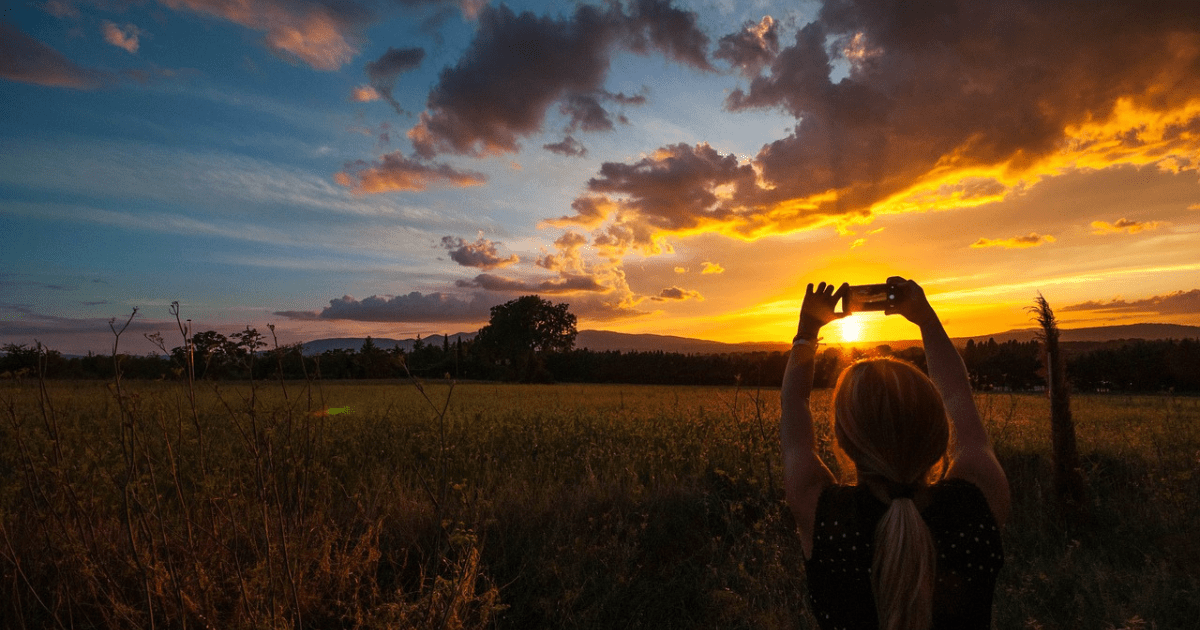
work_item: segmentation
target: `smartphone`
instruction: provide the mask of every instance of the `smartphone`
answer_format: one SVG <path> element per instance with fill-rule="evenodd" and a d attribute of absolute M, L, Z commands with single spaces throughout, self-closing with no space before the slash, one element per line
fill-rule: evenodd
<path fill-rule="evenodd" d="M 866 311 L 883 311 L 890 305 L 894 305 L 897 298 L 897 287 L 887 284 L 870 284 L 868 285 L 854 285 L 849 287 L 844 300 L 843 311 L 847 313 Z"/>

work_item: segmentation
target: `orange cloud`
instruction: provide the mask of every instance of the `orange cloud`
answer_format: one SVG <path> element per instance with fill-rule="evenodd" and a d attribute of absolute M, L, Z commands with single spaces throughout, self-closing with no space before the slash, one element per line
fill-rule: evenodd
<path fill-rule="evenodd" d="M 1038 246 L 1044 243 L 1051 243 L 1055 241 L 1055 237 L 1048 235 L 1040 235 L 1034 232 L 1027 235 L 1005 239 L 995 239 L 981 238 L 971 244 L 971 248 L 1003 247 L 1001 248 L 1026 248 Z"/>
<path fill-rule="evenodd" d="M 363 29 L 374 19 L 372 12 L 363 6 L 352 2 L 331 3 L 310 1 L 258 0 L 252 2 L 241 0 L 158 0 L 163 4 L 175 10 L 185 10 L 221 18 L 248 28 L 265 32 L 264 41 L 269 47 L 282 55 L 296 59 L 318 70 L 335 71 L 351 60 L 358 51 L 356 43 L 361 38 Z"/>
<path fill-rule="evenodd" d="M 1156 221 L 1148 221 L 1142 222 L 1129 220 L 1125 218 L 1122 218 L 1113 223 L 1109 223 L 1105 221 L 1094 221 L 1090 224 L 1093 229 L 1093 234 L 1109 234 L 1121 232 L 1125 232 L 1132 234 L 1145 230 L 1149 230 L 1156 229 L 1160 224 Z"/>
<path fill-rule="evenodd" d="M 136 54 L 139 48 L 139 37 L 141 33 L 140 29 L 136 26 L 132 24 L 126 24 L 123 28 L 110 21 L 105 20 L 102 24 L 102 31 L 106 42 L 115 46 L 123 49 L 132 54 Z"/>
<path fill-rule="evenodd" d="M 729 93 L 728 109 L 783 109 L 798 120 L 790 134 L 763 146 L 748 165 L 705 144 L 668 146 L 628 162 L 604 164 L 576 202 L 589 204 L 590 213 L 557 219 L 603 230 L 597 239 L 652 253 L 663 250 L 664 238 L 708 232 L 749 240 L 830 225 L 865 223 L 878 214 L 967 208 L 998 202 L 1060 174 L 1122 166 L 1150 167 L 1175 172 L 1200 170 L 1200 75 L 1192 71 L 1200 59 L 1200 13 L 1170 10 L 1149 12 L 1132 0 L 1112 0 L 1100 14 L 1085 5 L 1018 0 L 1001 4 L 984 0 L 970 16 L 946 4 L 924 3 L 902 15 L 879 11 L 868 0 L 845 0 L 822 10 L 748 87 Z M 981 239 L 976 246 L 1033 246 L 1026 236 L 1016 239 Z M 835 79 L 830 68 L 838 61 L 849 61 L 849 75 Z M 996 37 L 995 32 L 1021 32 L 1023 37 Z M 603 199 L 603 210 L 586 200 Z M 1048 42 L 1032 49 L 1027 41 Z"/>
<path fill-rule="evenodd" d="M 701 274 L 721 274 L 726 270 L 719 264 L 705 261 L 707 262 L 702 262 L 702 267 Z"/>
<path fill-rule="evenodd" d="M 486 181 L 486 176 L 479 172 L 457 170 L 445 164 L 428 164 L 407 158 L 398 152 L 383 155 L 380 162 L 370 163 L 361 160 L 347 164 L 345 170 L 334 175 L 335 182 L 357 193 L 375 193 L 405 191 L 422 191 L 433 185 L 460 187 L 480 185 Z"/>
<path fill-rule="evenodd" d="M 368 102 L 382 99 L 380 94 L 372 87 L 368 85 L 366 86 L 357 86 L 352 89 L 351 96 L 351 100 L 358 102 Z"/>

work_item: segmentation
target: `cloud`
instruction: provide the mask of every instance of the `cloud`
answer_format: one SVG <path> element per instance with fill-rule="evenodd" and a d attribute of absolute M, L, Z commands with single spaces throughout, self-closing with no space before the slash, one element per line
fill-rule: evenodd
<path fill-rule="evenodd" d="M 345 170 L 334 174 L 335 181 L 357 193 L 376 193 L 402 191 L 422 191 L 433 185 L 460 187 L 480 185 L 486 182 L 486 176 L 480 172 L 458 170 L 448 165 L 425 163 L 405 157 L 398 152 L 383 155 L 381 161 L 370 163 L 360 160 L 345 164 Z"/>
<path fill-rule="evenodd" d="M 611 291 L 610 287 L 603 286 L 593 277 L 589 275 L 563 274 L 556 278 L 533 282 L 488 274 L 480 274 L 473 279 L 455 281 L 458 288 L 476 288 L 494 292 L 559 294 L 585 292 L 605 293 Z"/>
<path fill-rule="evenodd" d="M 543 144 L 543 148 L 554 153 L 566 156 L 579 157 L 586 156 L 588 150 L 583 145 L 570 135 L 566 135 L 560 143 Z"/>
<path fill-rule="evenodd" d="M 616 2 L 604 10 L 582 4 L 567 18 L 540 17 L 528 11 L 517 14 L 504 5 L 489 5 L 480 10 L 478 30 L 464 55 L 455 66 L 445 68 L 428 96 L 427 107 L 408 134 L 418 155 L 428 158 L 440 153 L 487 155 L 518 151 L 518 139 L 541 131 L 547 110 L 557 101 L 571 121 L 569 127 L 595 130 L 612 128 L 611 118 L 599 102 L 610 97 L 624 104 L 635 104 L 636 97 L 608 94 L 601 89 L 609 69 L 611 53 L 620 48 L 644 54 L 655 49 L 684 64 L 709 69 L 705 53 L 707 38 L 697 25 L 696 14 L 672 7 L 670 0 L 637 0 L 628 13 Z"/>
<path fill-rule="evenodd" d="M 708 231 L 746 240 L 833 224 L 865 223 L 878 214 L 973 207 L 1002 200 L 1062 173 L 1127 165 L 1195 171 L 1200 165 L 1200 72 L 1200 14 L 1182 0 L 1158 4 L 1153 12 L 1135 0 L 1112 0 L 1100 12 L 1087 3 L 1046 3 L 1035 0 L 984 0 L 973 3 L 920 3 L 900 12 L 873 0 L 826 1 L 816 20 L 799 29 L 794 37 L 746 87 L 732 91 L 725 102 L 729 110 L 771 109 L 792 115 L 797 121 L 790 133 L 764 145 L 746 167 L 754 175 L 722 183 L 718 178 L 689 180 L 685 197 L 642 196 L 611 174 L 628 168 L 642 175 L 663 167 L 659 157 L 636 158 L 623 165 L 605 164 L 599 177 L 589 182 L 586 197 L 596 197 L 605 182 L 623 190 L 604 196 L 617 208 L 603 217 L 617 224 L 610 241 L 624 234 L 644 244 L 646 239 Z M 740 61 L 744 34 L 717 46 L 722 59 Z M 680 154 L 677 146 L 654 153 Z"/>
<path fill-rule="evenodd" d="M 251 29 L 265 32 L 264 42 L 270 49 L 284 57 L 297 60 L 319 70 L 333 71 L 348 63 L 358 51 L 358 43 L 362 38 L 366 27 L 376 19 L 376 15 L 366 4 L 345 0 L 257 0 L 253 2 L 218 0 L 158 0 L 173 10 L 185 10 L 224 19 Z"/>
<path fill-rule="evenodd" d="M 491 304 L 477 295 L 469 299 L 439 292 L 422 295 L 419 291 L 405 295 L 389 297 L 371 296 L 360 301 L 348 295 L 330 301 L 330 305 L 319 312 L 305 311 L 278 311 L 272 314 L 295 320 L 345 320 L 379 322 L 415 322 L 470 323 L 486 321 L 489 317 Z"/>
<path fill-rule="evenodd" d="M 43 338 L 48 335 L 103 333 L 108 335 L 111 348 L 110 318 L 72 318 L 46 314 L 35 311 L 29 306 L 24 304 L 0 303 L 0 312 L 5 311 L 12 313 L 11 317 L 0 317 L 0 337 L 11 339 L 15 337 L 34 337 Z M 135 334 L 156 331 L 163 324 L 145 320 L 142 316 L 135 316 L 125 332 Z M 129 316 L 129 310 L 116 319 L 115 326 L 119 329 Z M 122 347 L 127 338 L 122 336 Z"/>
<path fill-rule="evenodd" d="M 1195 204 L 1190 205 L 1186 208 L 1189 210 L 1200 210 L 1200 203 Z"/>
<path fill-rule="evenodd" d="M 378 96 L 388 101 L 399 114 L 403 115 L 404 111 L 392 94 L 398 76 L 403 73 L 418 68 L 425 56 L 425 51 L 421 48 L 412 48 L 398 49 L 389 47 L 387 51 L 378 59 L 366 64 L 365 69 L 370 81 L 370 86 Z"/>
<path fill-rule="evenodd" d="M 366 86 L 357 86 L 352 89 L 351 96 L 351 100 L 358 102 L 368 102 L 382 99 L 382 95 L 373 87 L 368 85 Z"/>
<path fill-rule="evenodd" d="M 1054 237 L 1050 235 L 1040 235 L 1035 232 L 1032 232 L 1027 235 L 1003 239 L 998 239 L 980 238 L 969 247 L 976 248 L 1001 247 L 1010 249 L 1013 248 L 1026 248 L 1035 247 L 1047 243 L 1051 243 L 1055 241 Z"/>
<path fill-rule="evenodd" d="M 701 274 L 720 274 L 725 272 L 725 269 L 719 264 L 706 261 L 702 263 L 702 267 Z"/>
<path fill-rule="evenodd" d="M 602 164 L 599 177 L 593 178 L 587 184 L 589 194 L 576 199 L 572 205 L 578 214 L 551 221 L 558 226 L 572 222 L 592 228 L 611 218 L 613 220 L 597 243 L 618 249 L 636 248 L 646 252 L 655 252 L 659 249 L 658 239 L 662 233 L 695 233 L 728 225 L 732 231 L 745 220 L 722 203 L 722 196 L 741 187 L 754 186 L 755 172 L 749 164 L 740 164 L 736 155 L 723 155 L 704 143 L 694 146 L 682 144 L 666 147 L 631 164 L 609 162 Z"/>
<path fill-rule="evenodd" d="M 718 41 L 718 49 L 712 55 L 716 58 L 725 60 L 748 77 L 757 76 L 763 67 L 769 64 L 779 52 L 778 22 L 770 16 L 764 16 L 759 23 L 747 22 L 742 31 L 724 36 Z"/>
<path fill-rule="evenodd" d="M 1115 298 L 1109 301 L 1089 301 L 1060 308 L 1059 311 L 1088 311 L 1149 313 L 1161 315 L 1193 314 L 1200 313 L 1200 289 L 1195 289 L 1188 291 L 1177 291 L 1161 296 L 1155 296 L 1139 300 L 1127 301 L 1121 298 Z"/>
<path fill-rule="evenodd" d="M 0 23 L 0 77 L 10 80 L 46 86 L 61 87 L 84 90 L 100 87 L 114 80 L 111 74 L 79 66 L 55 50 L 9 25 Z"/>
<path fill-rule="evenodd" d="M 480 235 L 477 241 L 473 243 L 467 242 L 460 237 L 446 236 L 442 238 L 442 246 L 449 251 L 452 260 L 463 266 L 474 267 L 489 270 L 514 264 L 520 261 L 516 254 L 503 258 L 498 254 L 496 244 Z"/>
<path fill-rule="evenodd" d="M 137 54 L 139 47 L 139 37 L 141 33 L 140 29 L 136 26 L 132 24 L 127 24 L 123 27 L 119 26 L 112 22 L 105 20 L 102 24 L 102 32 L 106 42 L 115 46 L 123 49 L 132 54 Z"/>
<path fill-rule="evenodd" d="M 1093 233 L 1098 235 L 1125 232 L 1130 234 L 1134 234 L 1144 230 L 1150 230 L 1158 228 L 1160 223 L 1156 221 L 1146 221 L 1142 222 L 1129 220 L 1125 218 L 1122 218 L 1113 223 L 1109 223 L 1105 221 L 1094 221 L 1090 224 L 1093 229 Z"/>
<path fill-rule="evenodd" d="M 584 274 L 586 268 L 580 252 L 581 248 L 587 244 L 588 238 L 576 232 L 568 231 L 557 239 L 554 244 L 559 253 L 555 254 L 546 254 L 535 260 L 538 266 L 555 272 L 570 272 L 578 274 Z"/>
<path fill-rule="evenodd" d="M 651 298 L 652 300 L 657 301 L 677 300 L 679 301 L 691 299 L 703 300 L 702 295 L 696 291 L 684 289 L 674 286 L 668 288 L 664 288 L 659 295 Z"/>

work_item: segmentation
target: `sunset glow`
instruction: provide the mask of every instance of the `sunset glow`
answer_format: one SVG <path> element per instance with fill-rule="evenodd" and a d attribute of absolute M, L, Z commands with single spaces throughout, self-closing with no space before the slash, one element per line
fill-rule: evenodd
<path fill-rule="evenodd" d="M 41 342 L 67 353 L 111 351 L 109 320 L 139 313 L 122 344 L 132 353 L 154 350 L 142 333 L 178 331 L 167 307 L 175 300 L 196 328 L 227 332 L 274 323 L 281 343 L 321 338 L 473 332 L 486 322 L 490 307 L 528 293 L 569 304 L 581 328 L 676 335 L 730 342 L 791 340 L 807 283 L 877 283 L 894 274 L 918 280 L 955 338 L 1030 327 L 1027 306 L 1042 293 L 1068 328 L 1150 322 L 1200 324 L 1200 15 L 1189 2 L 1166 2 L 1155 12 L 1134 0 L 1112 0 L 1097 14 L 1087 4 L 1037 2 L 913 3 L 901 11 L 876 11 L 867 0 L 733 3 L 664 0 L 564 3 L 547 0 L 300 3 L 282 0 L 230 3 L 177 0 L 141 3 L 58 0 L 13 5 L 0 29 L 0 208 L 0 344 Z M 866 343 L 915 338 L 918 331 L 901 317 L 859 313 L 830 326 L 828 340 Z"/>

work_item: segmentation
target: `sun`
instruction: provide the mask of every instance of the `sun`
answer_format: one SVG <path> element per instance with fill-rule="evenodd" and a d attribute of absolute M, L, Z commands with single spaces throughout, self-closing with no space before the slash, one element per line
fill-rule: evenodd
<path fill-rule="evenodd" d="M 862 319 L 852 315 L 838 320 L 837 335 L 841 342 L 846 343 L 852 343 L 861 341 L 864 333 L 864 323 Z"/>

